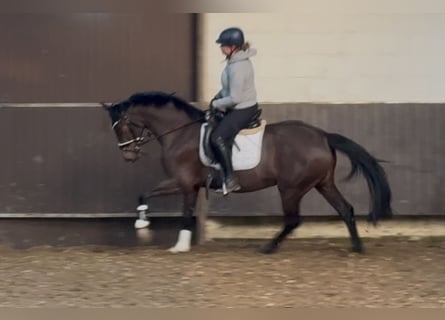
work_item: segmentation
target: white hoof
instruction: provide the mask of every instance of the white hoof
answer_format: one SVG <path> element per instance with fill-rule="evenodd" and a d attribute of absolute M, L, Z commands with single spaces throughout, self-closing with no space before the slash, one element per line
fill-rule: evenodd
<path fill-rule="evenodd" d="M 184 247 L 182 248 L 180 247 L 175 246 L 167 250 L 171 253 L 180 253 L 189 252 L 190 250 L 190 248 L 186 248 Z"/>
<path fill-rule="evenodd" d="M 167 250 L 172 253 L 189 252 L 191 247 L 191 231 L 189 230 L 181 230 L 179 233 L 178 240 L 175 246 L 169 249 Z"/>
<path fill-rule="evenodd" d="M 140 229 L 148 227 L 150 224 L 150 222 L 148 220 L 138 219 L 136 220 L 134 225 L 135 229 Z"/>

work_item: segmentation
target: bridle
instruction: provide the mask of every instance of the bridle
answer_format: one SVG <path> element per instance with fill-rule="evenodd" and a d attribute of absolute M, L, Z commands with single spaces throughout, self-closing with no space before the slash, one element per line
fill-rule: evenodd
<path fill-rule="evenodd" d="M 144 144 L 149 142 L 151 140 L 145 140 L 145 138 L 151 138 L 154 134 L 146 128 L 146 127 L 142 125 L 142 126 L 130 120 L 128 116 L 126 115 L 125 115 L 119 119 L 112 124 L 112 129 L 114 130 L 117 125 L 121 122 L 125 122 L 125 123 L 129 128 L 133 136 L 134 137 L 135 136 L 133 131 L 130 126 L 134 126 L 141 129 L 141 131 L 139 135 L 134 138 L 123 142 L 119 142 L 117 143 L 118 147 L 122 149 L 124 147 L 133 143 L 136 143 L 136 147 L 138 147 Z"/>
<path fill-rule="evenodd" d="M 141 146 L 154 140 L 158 140 L 162 137 L 182 129 L 191 125 L 198 122 L 202 121 L 205 117 L 205 115 L 197 119 L 175 128 L 167 131 L 159 135 L 156 135 L 148 129 L 145 125 L 141 125 L 132 121 L 126 113 L 123 116 L 112 124 L 113 131 L 120 122 L 124 122 L 129 128 L 134 138 L 123 142 L 118 142 L 117 146 L 121 149 L 133 143 L 137 143 L 136 144 L 135 150 L 126 150 L 126 151 L 138 153 L 140 150 L 140 146 Z M 132 126 L 142 129 L 139 135 L 135 135 L 131 127 Z"/>

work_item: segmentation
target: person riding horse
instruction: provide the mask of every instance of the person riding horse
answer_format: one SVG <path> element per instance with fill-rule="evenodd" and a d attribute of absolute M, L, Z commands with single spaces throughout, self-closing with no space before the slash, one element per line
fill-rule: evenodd
<path fill-rule="evenodd" d="M 284 216 L 282 229 L 261 250 L 262 254 L 276 252 L 283 240 L 301 224 L 300 205 L 302 198 L 311 190 L 315 188 L 339 214 L 349 231 L 353 251 L 362 253 L 362 244 L 356 226 L 354 208 L 344 197 L 336 186 L 335 172 L 338 152 L 343 153 L 351 162 L 351 171 L 347 180 L 360 173 L 365 177 L 370 194 L 370 211 L 367 218 L 374 223 L 392 216 L 391 199 L 392 192 L 384 169 L 376 158 L 359 144 L 341 134 L 331 133 L 304 122 L 290 119 L 266 125 L 262 142 L 260 162 L 255 168 L 241 171 L 234 177 L 231 161 L 231 148 L 237 133 L 258 115 L 252 65 L 249 59 L 256 51 L 248 48 L 241 29 L 230 28 L 223 31 L 217 41 L 227 58 L 227 64 L 222 75 L 222 88 L 211 102 L 212 110 L 223 110 L 226 114 L 213 132 L 211 139 L 219 153 L 226 179 L 225 182 L 229 191 L 252 192 L 275 186 L 279 191 Z M 146 200 L 159 196 L 182 193 L 182 225 L 176 245 L 168 250 L 175 253 L 191 251 L 193 216 L 197 206 L 200 187 L 207 187 L 209 168 L 200 159 L 200 137 L 207 114 L 180 98 L 166 92 L 141 92 L 113 105 L 102 104 L 109 114 L 111 125 L 125 160 L 134 162 L 141 157 L 141 145 L 157 140 L 162 148 L 162 165 L 169 178 L 162 181 L 147 194 L 140 197 L 139 204 L 143 205 Z"/>
<path fill-rule="evenodd" d="M 252 63 L 249 58 L 257 54 L 256 49 L 250 48 L 249 43 L 245 41 L 243 31 L 238 28 L 228 28 L 223 30 L 216 41 L 220 45 L 222 53 L 226 56 L 227 63 L 221 75 L 221 89 L 210 102 L 210 109 L 213 111 L 217 110 L 223 112 L 224 116 L 221 121 L 217 124 L 210 138 L 211 143 L 222 168 L 227 191 L 227 193 L 241 189 L 237 177 L 234 175 L 232 163 L 232 146 L 235 138 L 239 131 L 247 126 L 254 116 L 257 114 L 258 108 L 256 91 L 254 79 L 254 71 Z"/>

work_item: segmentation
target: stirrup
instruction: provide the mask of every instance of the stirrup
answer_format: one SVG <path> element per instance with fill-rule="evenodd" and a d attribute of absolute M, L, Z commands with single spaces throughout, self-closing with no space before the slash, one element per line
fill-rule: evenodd
<path fill-rule="evenodd" d="M 241 187 L 237 181 L 236 177 L 235 180 L 236 184 L 231 188 L 233 189 L 229 191 L 227 188 L 226 182 L 224 181 L 223 185 L 223 189 L 224 195 L 226 195 L 231 192 L 237 191 L 241 189 Z"/>
<path fill-rule="evenodd" d="M 223 183 L 221 188 L 215 190 L 216 193 L 222 193 L 224 197 L 225 196 L 228 194 L 229 194 L 229 193 L 226 186 L 225 182 Z"/>
<path fill-rule="evenodd" d="M 241 186 L 238 185 L 238 187 L 229 192 L 225 183 L 223 183 L 222 188 L 220 188 L 213 191 L 216 193 L 223 193 L 224 197 L 225 196 L 231 192 L 237 191 L 241 189 Z"/>

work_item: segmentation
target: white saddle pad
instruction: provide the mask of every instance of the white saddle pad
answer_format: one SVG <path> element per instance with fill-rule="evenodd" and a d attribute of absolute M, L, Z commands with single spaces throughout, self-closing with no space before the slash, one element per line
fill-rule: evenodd
<path fill-rule="evenodd" d="M 258 165 L 261 159 L 262 144 L 266 122 L 265 120 L 261 120 L 261 126 L 257 128 L 241 130 L 239 134 L 235 137 L 235 142 L 232 149 L 232 163 L 235 171 L 252 169 Z M 204 153 L 203 143 L 205 128 L 209 124 L 205 123 L 201 126 L 199 155 L 202 163 L 207 166 L 220 170 L 220 165 L 217 163 L 213 163 Z"/>

